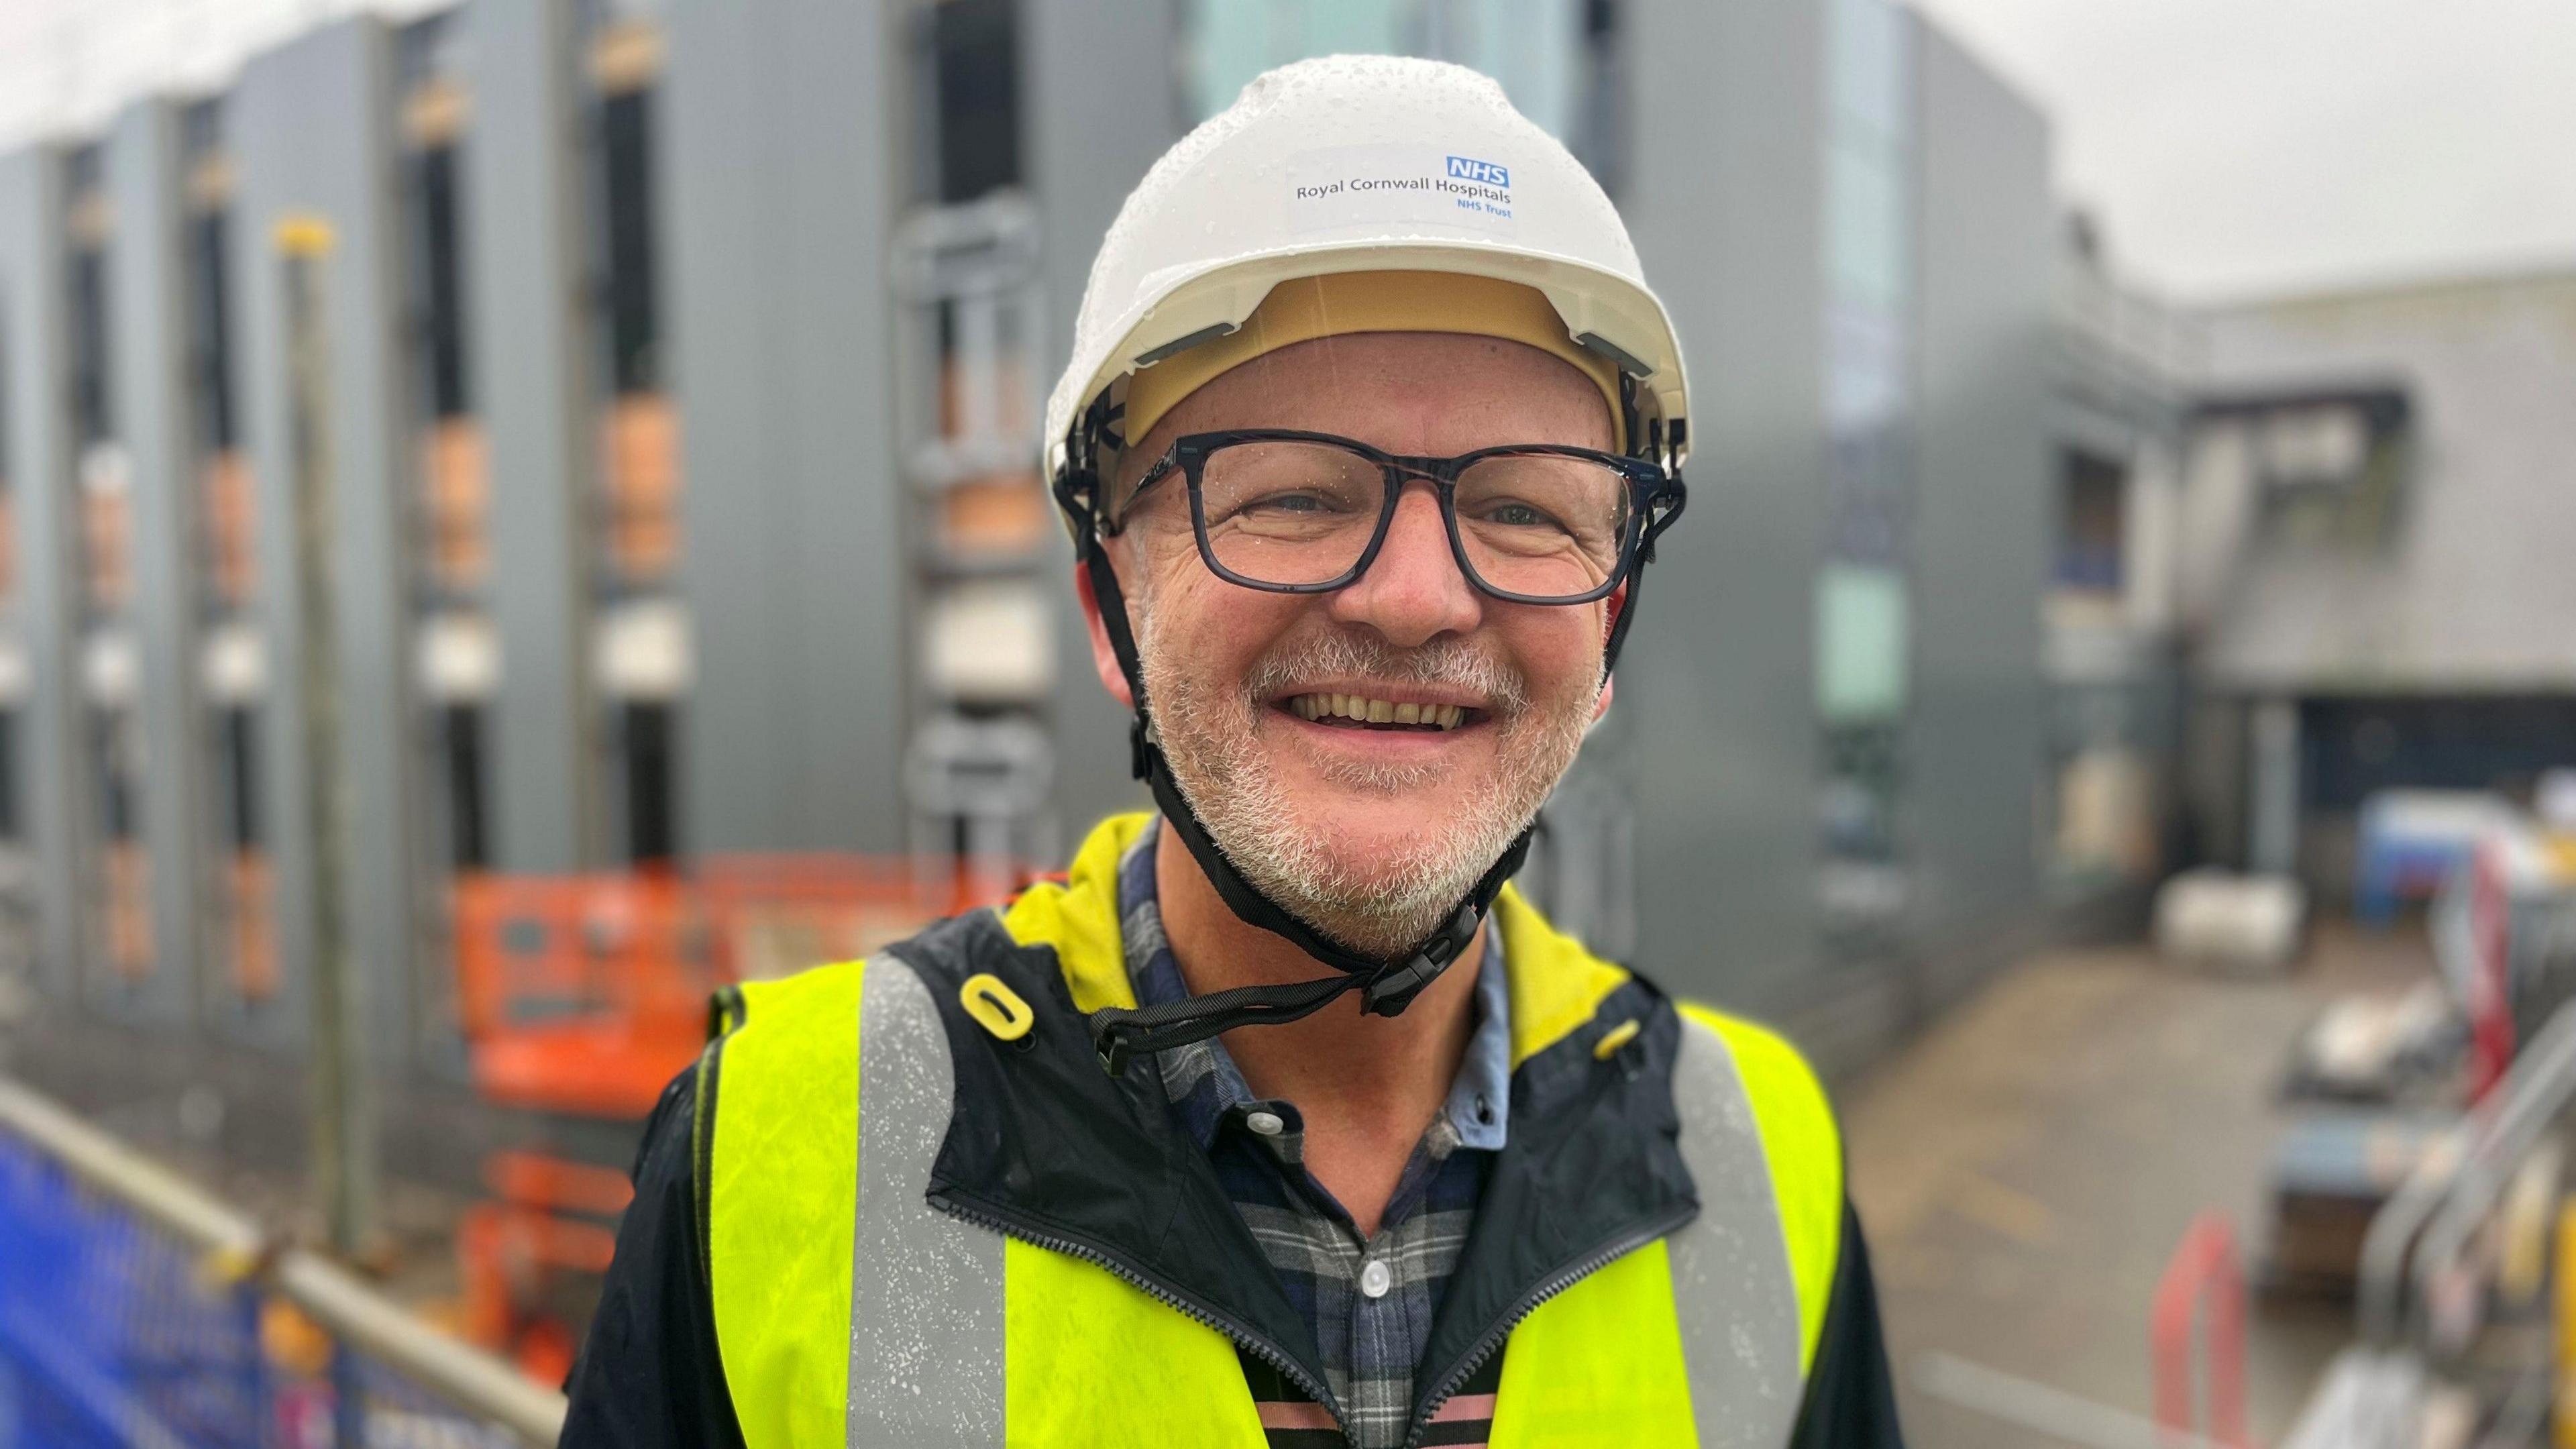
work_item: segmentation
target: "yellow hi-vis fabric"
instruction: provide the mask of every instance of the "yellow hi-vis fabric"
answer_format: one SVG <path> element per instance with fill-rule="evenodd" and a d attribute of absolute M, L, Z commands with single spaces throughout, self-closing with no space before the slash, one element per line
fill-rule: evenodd
<path fill-rule="evenodd" d="M 859 1107 L 857 1038 L 862 967 L 852 962 L 742 987 L 744 1026 L 725 1040 L 707 1186 L 709 1277 L 721 1358 L 747 1446 L 840 1444 L 847 1400 L 854 1172 Z"/>
<path fill-rule="evenodd" d="M 749 1449 L 928 1444 L 1261 1446 L 1265 1437 L 1231 1340 L 1091 1261 L 962 1223 L 923 1201 L 929 1152 L 945 1129 L 952 1070 L 933 1004 L 910 967 L 886 960 L 826 967 L 780 982 L 747 984 L 738 1024 L 725 1039 L 705 1151 L 711 1284 L 721 1361 Z M 1792 1050 L 1759 1027 L 1686 1007 L 1675 1097 L 1703 1213 L 1690 1227 L 1611 1259 L 1539 1304 L 1506 1340 L 1491 1439 L 1495 1445 L 1782 1444 L 1792 1427 L 1839 1254 L 1840 1152 L 1821 1091 Z M 1001 915 L 1016 941 L 1054 948 L 1079 1009 L 1132 1002 L 1117 931 L 1116 863 L 1152 817 L 1109 820 L 1083 844 L 1065 881 L 1032 888 Z M 1511 978 L 1517 1063 L 1587 1024 L 1627 973 L 1592 957 L 1508 890 L 1496 907 Z"/>
<path fill-rule="evenodd" d="M 1005 1420 L 996 1442 L 1033 1446 L 1166 1444 L 1258 1449 L 1266 1440 L 1233 1343 L 1220 1332 L 1165 1306 L 1111 1273 L 1087 1261 L 1014 1240 L 1006 1246 Z"/>

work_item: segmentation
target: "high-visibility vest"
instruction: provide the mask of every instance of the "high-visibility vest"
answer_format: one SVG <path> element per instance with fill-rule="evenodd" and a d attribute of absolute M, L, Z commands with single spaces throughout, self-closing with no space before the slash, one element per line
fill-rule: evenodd
<path fill-rule="evenodd" d="M 1240 1355 L 1268 1349 L 1184 1284 L 1082 1241 L 975 1211 L 933 1177 L 980 1152 L 1037 1151 L 1088 1164 L 1082 1144 L 997 1142 L 968 1091 L 1027 1060 L 940 1003 L 962 972 L 1035 960 L 1060 972 L 1073 1011 L 1132 1002 L 1118 937 L 1114 867 L 1148 816 L 1114 818 L 1087 841 L 1065 883 L 1037 886 L 1003 911 L 876 957 L 740 988 L 702 1065 L 693 1145 L 723 1373 L 749 1449 L 1002 1444 L 1262 1446 L 1266 1438 Z M 1511 988 L 1515 1086 L 1511 1135 L 1635 1136 L 1638 1160 L 1676 1148 L 1698 1211 L 1526 1284 L 1483 1285 L 1511 1295 L 1486 1334 L 1502 1362 L 1490 1408 L 1493 1445 L 1783 1445 L 1795 1423 L 1834 1276 L 1842 1217 L 1840 1146 L 1820 1087 L 1794 1051 L 1764 1029 L 1691 1006 L 1662 1014 L 1668 1061 L 1639 1083 L 1640 1018 L 1605 1022 L 1613 1004 L 1647 1000 L 1624 970 L 1592 958 L 1508 890 L 1496 907 Z M 1635 1122 L 1524 1120 L 1524 1076 L 1535 1070 L 1599 1086 L 1582 1102 L 1639 1101 Z M 1037 1205 L 1124 1189 L 1107 1158 L 1070 1181 L 1020 1185 Z M 1533 1264 L 1559 1250 L 1544 1219 L 1524 1225 Z M 1425 1418 L 1484 1413 L 1487 1404 L 1438 1403 Z M 1490 1184 L 1481 1217 L 1512 1209 Z"/>

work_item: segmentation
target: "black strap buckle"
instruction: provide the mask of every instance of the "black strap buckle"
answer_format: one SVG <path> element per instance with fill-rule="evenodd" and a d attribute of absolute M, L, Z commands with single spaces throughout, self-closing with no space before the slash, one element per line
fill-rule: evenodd
<path fill-rule="evenodd" d="M 1400 967 L 1391 967 L 1363 986 L 1363 1009 L 1365 1013 L 1391 1017 L 1401 1014 L 1418 994 L 1442 973 L 1446 965 L 1424 952 Z"/>
<path fill-rule="evenodd" d="M 1132 1057 L 1136 1039 L 1147 1034 L 1142 1027 L 1133 1022 L 1120 1021 L 1102 1024 L 1095 1037 L 1095 1046 L 1098 1058 L 1106 1074 L 1114 1079 L 1123 1077 L 1128 1064 Z"/>
<path fill-rule="evenodd" d="M 1440 932 L 1406 963 L 1388 965 L 1362 985 L 1364 1013 L 1393 1017 L 1401 1014 L 1417 996 L 1445 971 L 1475 934 L 1482 915 L 1470 904 L 1461 906 Z"/>

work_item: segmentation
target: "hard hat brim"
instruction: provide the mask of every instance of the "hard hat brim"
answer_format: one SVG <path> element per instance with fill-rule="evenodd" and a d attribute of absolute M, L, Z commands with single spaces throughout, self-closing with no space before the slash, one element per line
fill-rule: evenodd
<path fill-rule="evenodd" d="M 1048 403 L 1044 467 L 1051 477 L 1063 466 L 1067 433 L 1076 414 L 1120 378 L 1243 325 L 1276 285 L 1294 279 L 1358 271 L 1458 272 L 1526 285 L 1548 297 L 1572 339 L 1608 357 L 1635 380 L 1641 422 L 1672 424 L 1688 418 L 1687 384 L 1678 337 L 1660 301 L 1638 280 L 1584 261 L 1505 243 L 1482 244 L 1456 238 L 1390 239 L 1381 235 L 1341 243 L 1308 241 L 1175 272 L 1105 331 L 1112 341 L 1095 356 L 1073 359 Z"/>

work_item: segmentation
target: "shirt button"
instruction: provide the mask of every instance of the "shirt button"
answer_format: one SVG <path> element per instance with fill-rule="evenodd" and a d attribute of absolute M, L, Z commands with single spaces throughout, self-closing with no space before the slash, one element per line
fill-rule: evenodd
<path fill-rule="evenodd" d="M 1246 1115 L 1245 1124 L 1252 1132 L 1267 1137 L 1276 1137 L 1284 1131 L 1285 1121 L 1276 1113 L 1264 1110 L 1255 1110 Z"/>
<path fill-rule="evenodd" d="M 1364 1296 L 1372 1300 L 1384 1297 L 1392 1285 L 1392 1273 L 1383 1259 L 1370 1259 L 1363 1267 L 1359 1280 L 1360 1290 Z"/>

